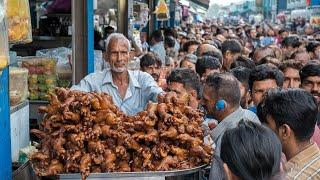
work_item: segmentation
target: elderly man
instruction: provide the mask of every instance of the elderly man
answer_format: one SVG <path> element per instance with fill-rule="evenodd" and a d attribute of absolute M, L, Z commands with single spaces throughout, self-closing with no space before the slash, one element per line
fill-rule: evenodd
<path fill-rule="evenodd" d="M 147 73 L 139 71 L 131 71 L 127 69 L 129 58 L 130 43 L 128 39 L 123 35 L 118 33 L 112 33 L 106 41 L 106 54 L 105 59 L 110 63 L 110 68 L 103 71 L 90 74 L 83 79 L 81 81 L 78 85 L 73 86 L 72 89 L 77 90 L 89 92 L 94 91 L 99 92 L 103 92 L 107 93 L 112 96 L 114 102 L 125 114 L 129 115 L 133 115 L 144 109 L 146 105 L 149 101 L 157 101 L 157 98 L 160 93 L 163 92 L 161 88 L 158 87 L 152 76 Z"/>

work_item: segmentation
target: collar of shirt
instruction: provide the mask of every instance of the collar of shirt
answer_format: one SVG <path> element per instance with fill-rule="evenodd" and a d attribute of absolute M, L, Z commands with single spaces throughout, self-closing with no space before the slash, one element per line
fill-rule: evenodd
<path fill-rule="evenodd" d="M 102 83 L 105 84 L 110 83 L 113 87 L 118 88 L 114 83 L 113 80 L 111 70 L 112 69 L 108 70 L 107 70 L 104 78 Z M 130 70 L 128 70 L 129 78 L 129 83 L 132 83 L 133 86 L 138 88 L 142 88 L 141 87 L 138 81 L 135 77 Z"/>
<path fill-rule="evenodd" d="M 218 140 L 221 134 L 223 134 L 227 129 L 233 127 L 231 126 L 239 121 L 234 121 L 237 119 L 242 120 L 238 118 L 242 117 L 240 115 L 243 109 L 240 106 L 238 109 L 229 115 L 220 122 L 219 123 L 212 132 L 211 136 L 214 141 Z"/>
<path fill-rule="evenodd" d="M 298 167 L 299 169 L 304 167 L 307 166 L 308 166 L 308 164 L 317 158 L 320 160 L 320 151 L 316 143 L 313 143 L 310 145 L 304 150 L 299 153 L 288 161 L 285 165 L 286 170 L 289 171 L 293 170 Z"/>

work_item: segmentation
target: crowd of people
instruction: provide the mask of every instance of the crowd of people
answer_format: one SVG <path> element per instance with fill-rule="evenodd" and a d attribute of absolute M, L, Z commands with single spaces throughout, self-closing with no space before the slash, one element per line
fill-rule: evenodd
<path fill-rule="evenodd" d="M 244 24 L 235 27 L 221 24 L 206 24 L 202 23 L 186 27 L 171 28 L 156 30 L 151 34 L 149 44 L 144 36 L 142 39 L 143 51 L 140 44 L 132 43 L 123 35 L 118 33 L 110 34 L 106 41 L 105 59 L 110 67 L 102 71 L 90 74 L 81 81 L 79 85 L 73 86 L 74 90 L 105 92 L 111 95 L 116 105 L 126 114 L 133 115 L 144 109 L 149 101 L 156 102 L 159 96 L 169 95 L 175 96 L 180 100 L 185 102 L 191 107 L 205 112 L 203 128 L 206 135 L 206 142 L 212 144 L 215 153 L 210 173 L 210 179 L 242 179 L 255 180 L 278 179 L 320 179 L 320 111 L 319 107 L 320 99 L 320 40 L 318 35 L 309 24 L 304 27 L 304 33 L 298 35 L 289 30 L 275 26 L 253 26 Z M 139 66 L 135 70 L 128 69 L 128 64 L 134 57 Z"/>

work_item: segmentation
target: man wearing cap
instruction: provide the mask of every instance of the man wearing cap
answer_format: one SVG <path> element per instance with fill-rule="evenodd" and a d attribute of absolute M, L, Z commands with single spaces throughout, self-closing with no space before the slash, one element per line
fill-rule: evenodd
<path fill-rule="evenodd" d="M 180 62 L 180 67 L 183 68 L 187 68 L 193 70 L 195 72 L 196 72 L 196 68 L 197 56 L 193 54 L 187 54 L 184 59 Z"/>

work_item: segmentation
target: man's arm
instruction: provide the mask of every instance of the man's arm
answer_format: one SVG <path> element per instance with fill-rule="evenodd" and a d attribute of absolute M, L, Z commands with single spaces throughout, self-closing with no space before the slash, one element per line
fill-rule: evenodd
<path fill-rule="evenodd" d="M 82 79 L 78 85 L 74 85 L 69 89 L 74 90 L 76 90 L 86 92 L 90 92 L 92 91 L 91 86 L 89 82 L 85 77 L 84 79 Z"/>
<path fill-rule="evenodd" d="M 143 94 L 148 97 L 149 100 L 155 102 L 157 102 L 158 98 L 158 95 L 163 92 L 162 88 L 159 87 L 152 77 L 152 76 L 146 73 L 143 72 L 139 72 L 142 73 L 139 75 L 143 76 L 142 80 L 143 90 L 144 91 Z"/>

